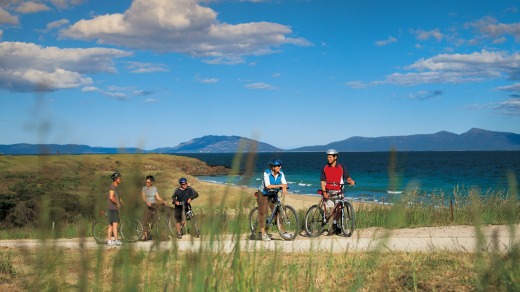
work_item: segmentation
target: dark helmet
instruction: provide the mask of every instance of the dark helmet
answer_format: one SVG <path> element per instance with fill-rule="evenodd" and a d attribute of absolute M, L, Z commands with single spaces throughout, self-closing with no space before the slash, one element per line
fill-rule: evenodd
<path fill-rule="evenodd" d="M 270 167 L 275 166 L 281 166 L 282 164 L 282 160 L 278 159 L 272 159 L 274 160 L 270 160 L 268 163 L 268 164 Z"/>
<path fill-rule="evenodd" d="M 118 178 L 122 177 L 122 175 L 120 173 L 116 172 L 112 174 L 111 177 L 113 181 L 114 179 L 114 181 Z"/>
<path fill-rule="evenodd" d="M 338 155 L 338 151 L 335 149 L 330 149 L 328 150 L 327 150 L 326 154 L 329 155 Z"/>
<path fill-rule="evenodd" d="M 179 180 L 179 184 L 187 183 L 187 179 L 183 177 L 184 178 L 180 178 Z"/>
<path fill-rule="evenodd" d="M 145 180 L 150 180 L 151 182 L 155 182 L 155 178 L 151 175 L 147 175 Z"/>

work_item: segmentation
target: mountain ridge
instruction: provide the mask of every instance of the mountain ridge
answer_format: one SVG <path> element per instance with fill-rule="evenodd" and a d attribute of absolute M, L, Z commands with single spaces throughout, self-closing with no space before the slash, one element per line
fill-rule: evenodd
<path fill-rule="evenodd" d="M 456 134 L 446 131 L 442 131 L 432 134 L 418 134 L 399 136 L 366 137 L 356 136 L 322 145 L 307 146 L 285 150 L 266 143 L 238 136 L 227 136 L 209 135 L 187 141 L 173 147 L 165 147 L 147 150 L 131 147 L 126 148 L 104 147 L 92 147 L 87 145 L 69 144 L 32 144 L 22 143 L 6 145 L 0 145 L 0 154 L 15 155 L 64 154 L 106 154 L 129 153 L 162 153 L 166 154 L 187 153 L 219 153 L 242 152 L 309 152 L 324 151 L 330 148 L 334 148 L 341 152 L 377 152 L 394 150 L 400 151 L 520 151 L 520 134 L 505 132 L 490 131 L 477 128 L 473 128 L 463 134 Z"/>

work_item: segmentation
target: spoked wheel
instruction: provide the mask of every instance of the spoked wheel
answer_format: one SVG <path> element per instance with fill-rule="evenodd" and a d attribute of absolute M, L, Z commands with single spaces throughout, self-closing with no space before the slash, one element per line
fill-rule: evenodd
<path fill-rule="evenodd" d="M 135 219 L 123 219 L 120 223 L 120 230 L 122 238 L 130 242 L 134 242 L 139 240 L 141 237 L 143 233 L 143 228 L 142 224 L 139 220 Z"/>
<path fill-rule="evenodd" d="M 296 212 L 294 208 L 290 206 L 284 206 L 283 210 L 279 210 L 277 217 L 277 225 L 280 236 L 285 240 L 294 240 L 299 232 L 300 228 L 299 220 Z"/>
<path fill-rule="evenodd" d="M 197 238 L 201 237 L 200 236 L 200 230 L 196 219 L 194 215 L 190 215 L 192 216 L 186 216 L 186 220 L 187 232 L 193 236 Z"/>
<path fill-rule="evenodd" d="M 167 240 L 172 233 L 171 233 L 169 225 L 169 220 L 167 216 L 159 216 L 159 217 L 155 223 L 155 234 L 158 240 Z"/>
<path fill-rule="evenodd" d="M 97 222 L 96 220 L 92 226 L 92 234 L 97 243 L 106 243 L 107 240 L 108 224 L 106 220 L 98 220 Z"/>
<path fill-rule="evenodd" d="M 258 224 L 258 207 L 256 207 L 250 211 L 249 218 L 249 224 L 251 233 L 254 239 L 255 238 L 256 238 L 259 231 Z"/>
<path fill-rule="evenodd" d="M 354 209 L 352 205 L 348 202 L 344 201 L 344 206 L 341 213 L 341 221 L 342 235 L 346 237 L 350 237 L 353 234 L 355 222 Z"/>
<path fill-rule="evenodd" d="M 316 237 L 322 234 L 324 227 L 324 213 L 322 209 L 317 205 L 312 205 L 308 210 L 306 214 L 305 221 L 305 230 L 308 236 L 311 237 Z"/>

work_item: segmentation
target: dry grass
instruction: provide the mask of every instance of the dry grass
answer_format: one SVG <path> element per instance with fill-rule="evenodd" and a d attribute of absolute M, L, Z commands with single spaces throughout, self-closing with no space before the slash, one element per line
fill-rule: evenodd
<path fill-rule="evenodd" d="M 36 290 L 40 287 L 60 289 L 114 291 L 158 291 L 247 290 L 258 291 L 265 290 L 298 291 L 304 290 L 315 291 L 359 290 L 366 291 L 474 291 L 477 283 L 477 275 L 475 267 L 475 254 L 441 252 L 429 253 L 347 253 L 342 254 L 314 253 L 287 253 L 265 252 L 231 254 L 178 252 L 174 250 L 145 252 L 131 249 L 89 250 L 48 250 L 16 250 L 10 251 L 13 267 L 16 272 L 12 276 L 1 272 L 4 288 L 8 286 L 14 290 Z M 47 269 L 41 270 L 41 264 L 45 264 Z"/>

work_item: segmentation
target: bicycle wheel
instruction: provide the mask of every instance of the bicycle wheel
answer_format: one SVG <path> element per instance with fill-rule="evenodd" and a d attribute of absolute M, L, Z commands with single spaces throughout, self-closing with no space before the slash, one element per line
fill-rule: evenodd
<path fill-rule="evenodd" d="M 167 227 L 168 230 L 172 236 L 177 234 L 177 231 L 175 226 L 176 220 L 174 216 L 174 214 L 171 214 L 166 217 Z"/>
<path fill-rule="evenodd" d="M 257 235 L 257 232 L 259 232 L 258 227 L 258 207 L 256 207 L 250 211 L 249 218 L 249 223 L 251 233 L 254 239 Z"/>
<path fill-rule="evenodd" d="M 107 240 L 108 224 L 106 220 L 96 220 L 92 226 L 92 234 L 97 243 L 106 243 Z"/>
<path fill-rule="evenodd" d="M 158 239 L 168 239 L 171 234 L 169 225 L 168 218 L 167 216 L 164 216 L 160 215 L 162 216 L 157 216 L 155 223 L 154 229 L 155 235 Z"/>
<path fill-rule="evenodd" d="M 299 232 L 300 228 L 299 220 L 296 212 L 294 208 L 286 205 L 282 210 L 278 210 L 277 219 L 277 225 L 280 236 L 285 240 L 294 240 Z"/>
<path fill-rule="evenodd" d="M 322 209 L 317 205 L 314 205 L 310 207 L 306 213 L 305 222 L 305 230 L 308 236 L 311 237 L 316 237 L 322 234 L 324 227 L 324 214 Z"/>
<path fill-rule="evenodd" d="M 129 219 L 125 218 L 120 221 L 120 231 L 122 238 L 130 242 L 134 242 L 139 240 L 142 236 L 143 232 L 143 227 L 141 222 L 137 219 Z"/>
<path fill-rule="evenodd" d="M 187 216 L 186 221 L 187 228 L 188 230 L 187 232 L 193 236 L 197 238 L 201 237 L 200 236 L 200 230 L 196 219 L 194 215 L 190 215 L 192 216 Z"/>
<path fill-rule="evenodd" d="M 341 213 L 341 221 L 342 235 L 346 237 L 350 237 L 353 233 L 354 229 L 354 220 L 355 222 L 354 210 L 353 206 L 348 202 L 344 200 L 344 206 Z"/>

